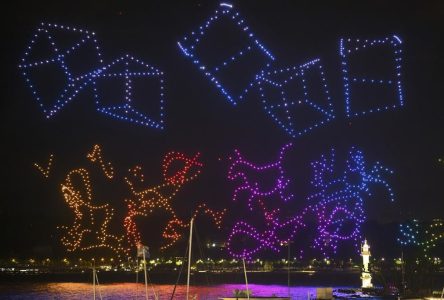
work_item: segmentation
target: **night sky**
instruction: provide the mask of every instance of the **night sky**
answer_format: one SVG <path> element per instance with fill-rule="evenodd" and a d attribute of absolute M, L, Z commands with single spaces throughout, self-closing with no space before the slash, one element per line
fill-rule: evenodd
<path fill-rule="evenodd" d="M 321 58 L 336 115 L 335 120 L 300 137 L 291 138 L 265 114 L 257 94 L 251 93 L 242 105 L 232 106 L 177 47 L 176 42 L 203 22 L 219 5 L 217 1 L 99 1 L 13 1 L 11 8 L 3 10 L 3 85 L 1 129 L 2 151 L 0 219 L 3 255 L 23 253 L 22 249 L 50 246 L 59 247 L 57 225 L 70 224 L 72 216 L 62 197 L 60 186 L 69 170 L 81 167 L 90 170 L 94 196 L 115 206 L 121 219 L 128 191 L 123 181 L 107 181 L 99 167 L 85 158 L 95 143 L 101 145 L 105 159 L 113 164 L 117 177 L 122 178 L 130 167 L 142 164 L 147 186 L 161 183 L 163 155 L 172 149 L 191 156 L 199 152 L 204 166 L 199 177 L 181 190 L 173 202 L 180 216 L 186 221 L 196 204 L 203 202 L 216 209 L 237 208 L 231 201 L 234 184 L 226 179 L 229 156 L 238 148 L 251 162 L 266 163 L 275 160 L 281 147 L 288 142 L 294 143 L 284 160 L 285 171 L 291 179 L 290 189 L 296 195 L 288 211 L 297 212 L 306 205 L 305 197 L 312 192 L 310 162 L 335 147 L 339 172 L 352 145 L 363 150 L 369 165 L 377 161 L 393 170 L 395 174 L 387 177 L 396 195 L 396 201 L 392 204 L 379 186 L 364 204 L 369 220 L 386 223 L 415 218 L 427 220 L 444 217 L 444 164 L 437 161 L 444 156 L 444 105 L 442 99 L 443 36 L 444 4 L 440 1 L 417 1 L 415 5 L 404 1 L 334 1 L 238 1 L 232 2 L 258 38 L 278 59 L 278 65 L 287 66 L 299 65 L 315 58 Z M 78 26 L 96 32 L 105 63 L 127 53 L 163 70 L 165 74 L 165 130 L 160 130 L 118 120 L 97 112 L 90 91 L 83 92 L 51 119 L 46 119 L 31 96 L 18 67 L 25 48 L 38 24 L 43 22 Z M 375 38 L 388 36 L 396 33 L 403 41 L 402 79 L 405 104 L 402 108 L 351 119 L 345 117 L 344 93 L 338 49 L 340 37 Z M 34 161 L 45 165 L 51 152 L 54 156 L 53 168 L 47 180 L 33 165 Z M 147 223 L 149 236 L 159 235 L 164 217 L 160 214 Z M 238 212 L 227 215 L 225 230 L 229 229 Z M 147 101 L 154 98 L 146 94 Z"/>

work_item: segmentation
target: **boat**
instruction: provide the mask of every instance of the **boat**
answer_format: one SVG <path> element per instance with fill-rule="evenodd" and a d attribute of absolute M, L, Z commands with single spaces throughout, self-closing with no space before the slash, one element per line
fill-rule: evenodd
<path fill-rule="evenodd" d="M 247 290 L 239 290 L 237 289 L 233 291 L 234 296 L 230 297 L 223 297 L 218 299 L 221 300 L 230 300 L 245 299 L 256 300 L 254 299 L 260 300 L 258 299 L 265 300 L 288 300 L 292 299 L 290 297 L 286 297 L 270 296 L 253 296 L 251 295 L 251 291 Z"/>
<path fill-rule="evenodd" d="M 361 298 L 366 298 L 371 297 L 371 295 L 364 293 L 363 293 L 361 289 L 352 289 L 340 288 L 342 289 L 337 289 L 333 290 L 333 298 L 338 299 L 342 299 Z"/>

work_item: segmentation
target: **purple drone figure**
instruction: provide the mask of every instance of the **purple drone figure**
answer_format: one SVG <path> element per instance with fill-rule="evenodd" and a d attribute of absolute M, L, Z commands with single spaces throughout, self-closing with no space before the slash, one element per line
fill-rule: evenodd
<path fill-rule="evenodd" d="M 246 191 L 249 193 L 248 200 L 248 206 L 251 211 L 253 210 L 253 202 L 257 199 L 264 197 L 269 197 L 277 194 L 284 203 L 293 198 L 293 195 L 285 195 L 285 191 L 287 188 L 290 180 L 286 178 L 282 165 L 282 163 L 285 152 L 292 144 L 288 143 L 281 149 L 278 160 L 272 163 L 261 165 L 254 164 L 244 159 L 239 151 L 235 149 L 235 158 L 229 158 L 233 161 L 229 168 L 228 175 L 228 179 L 233 180 L 240 179 L 241 183 L 234 191 L 233 196 L 233 200 L 236 201 L 240 192 Z M 278 174 L 274 181 L 274 186 L 270 187 L 266 187 L 257 180 L 247 176 L 247 171 L 260 174 L 264 172 L 277 171 Z"/>
<path fill-rule="evenodd" d="M 251 260 L 256 253 L 264 249 L 270 249 L 278 252 L 280 246 L 289 242 L 295 237 L 297 230 L 306 226 L 303 221 L 304 212 L 302 215 L 289 218 L 283 221 L 277 215 L 280 211 L 278 208 L 270 212 L 265 207 L 261 201 L 260 203 L 263 210 L 266 227 L 263 233 L 250 224 L 244 221 L 240 221 L 235 224 L 228 238 L 227 244 L 230 255 L 236 258 Z M 248 246 L 237 248 L 235 244 L 238 239 L 244 240 L 244 244 L 248 243 Z"/>
<path fill-rule="evenodd" d="M 388 192 L 390 200 L 394 201 L 394 194 L 391 187 L 382 177 L 382 173 L 387 173 L 392 174 L 392 171 L 384 167 L 378 162 L 369 169 L 366 167 L 363 152 L 352 147 L 349 153 L 345 169 L 342 176 L 334 179 L 327 178 L 332 177 L 334 170 L 334 152 L 333 148 L 329 157 L 322 155 L 320 160 L 316 161 L 311 164 L 314 174 L 312 185 L 319 190 L 316 193 L 308 197 L 309 202 L 317 201 L 315 205 L 310 205 L 307 209 L 315 213 L 318 223 L 318 237 L 315 239 L 314 246 L 319 249 L 325 257 L 331 252 L 335 253 L 339 242 L 349 240 L 353 240 L 357 250 L 362 241 L 361 230 L 361 225 L 366 219 L 363 206 L 363 202 L 366 195 L 371 196 L 369 184 L 373 183 L 378 184 L 382 184 Z"/>
<path fill-rule="evenodd" d="M 255 204 L 263 213 L 266 229 L 263 233 L 247 222 L 241 221 L 236 223 L 228 239 L 228 247 L 230 252 L 233 257 L 250 259 L 254 254 L 263 249 L 272 249 L 278 251 L 280 244 L 285 243 L 294 237 L 298 228 L 305 226 L 302 222 L 302 216 L 297 216 L 283 220 L 279 219 L 280 209 L 276 209 L 272 210 L 265 205 L 263 199 L 275 197 L 276 196 L 285 203 L 292 199 L 293 195 L 287 193 L 288 186 L 290 181 L 286 176 L 283 169 L 283 159 L 287 149 L 293 145 L 290 142 L 282 147 L 278 159 L 274 162 L 262 165 L 257 165 L 245 160 L 239 151 L 235 149 L 235 157 L 230 159 L 232 162 L 229 168 L 228 177 L 231 180 L 241 179 L 241 184 L 234 189 L 233 200 L 237 201 L 241 192 L 248 192 L 247 202 L 249 210 L 252 212 Z M 234 248 L 235 241 L 238 237 L 243 239 L 247 238 L 252 243 L 249 247 L 236 250 Z M 273 183 L 269 188 L 252 175 L 259 175 L 259 180 L 266 180 L 265 175 L 269 175 L 274 172 Z"/>
<path fill-rule="evenodd" d="M 394 201 L 394 194 L 391 187 L 383 177 L 384 172 L 392 175 L 392 171 L 384 167 L 378 161 L 370 169 L 366 165 L 362 151 L 352 148 L 349 152 L 344 171 L 341 176 L 334 178 L 334 152 L 333 148 L 329 157 L 322 155 L 319 160 L 312 162 L 313 176 L 312 184 L 318 191 L 307 198 L 310 203 L 300 213 L 290 217 L 282 217 L 279 208 L 271 210 L 266 207 L 262 199 L 256 199 L 263 212 L 266 229 L 260 230 L 243 220 L 236 223 L 228 237 L 227 244 L 229 251 L 232 257 L 250 259 L 261 250 L 270 249 L 278 252 L 281 245 L 288 243 L 294 239 L 299 229 L 306 227 L 305 216 L 314 215 L 317 221 L 317 236 L 314 241 L 314 247 L 319 249 L 326 258 L 331 253 L 336 253 L 338 243 L 345 241 L 353 241 L 357 250 L 362 240 L 361 226 L 365 219 L 363 203 L 366 196 L 371 196 L 369 184 L 380 184 L 387 190 L 390 200 Z M 248 187 L 253 186 L 247 179 L 244 173 L 240 172 L 234 174 L 244 179 L 244 185 L 235 188 L 234 195 L 235 200 L 239 191 L 250 190 L 249 208 L 252 209 L 251 203 L 254 198 L 259 196 L 256 189 Z M 245 164 L 244 160 L 240 158 L 230 166 L 229 178 L 234 179 L 232 168 L 239 163 Z M 279 167 L 282 171 L 281 159 L 279 159 Z M 289 145 L 285 145 L 281 152 L 281 157 L 283 151 Z M 242 241 L 240 248 L 237 242 Z M 269 196 L 273 193 L 261 195 Z M 251 163 L 246 164 L 251 167 Z"/>

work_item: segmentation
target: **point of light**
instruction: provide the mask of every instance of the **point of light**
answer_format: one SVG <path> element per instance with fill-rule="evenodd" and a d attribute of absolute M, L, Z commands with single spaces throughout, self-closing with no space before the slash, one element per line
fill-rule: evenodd
<path fill-rule="evenodd" d="M 221 5 L 219 6 L 223 6 L 231 8 L 233 7 L 233 5 L 229 3 L 225 3 L 223 2 L 219 4 Z"/>
<path fill-rule="evenodd" d="M 400 38 L 396 35 L 393 35 L 393 36 L 401 45 L 402 42 Z"/>

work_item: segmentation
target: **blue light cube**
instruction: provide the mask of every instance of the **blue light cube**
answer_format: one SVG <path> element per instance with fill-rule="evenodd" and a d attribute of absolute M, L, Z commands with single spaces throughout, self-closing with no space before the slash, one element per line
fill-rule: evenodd
<path fill-rule="evenodd" d="M 404 100 L 401 80 L 402 42 L 398 36 L 395 35 L 381 39 L 370 40 L 366 39 L 340 39 L 340 54 L 342 61 L 342 71 L 344 84 L 346 113 L 347 117 L 359 116 L 375 112 L 383 111 L 400 107 L 404 105 Z"/>
<path fill-rule="evenodd" d="M 242 101 L 255 82 L 256 75 L 274 59 L 273 55 L 267 50 L 255 36 L 245 22 L 233 8 L 232 4 L 222 3 L 212 16 L 209 17 L 205 23 L 179 41 L 178 45 L 183 54 L 193 62 L 196 66 L 208 79 L 213 84 L 217 87 L 222 94 L 231 104 L 235 105 Z"/>
<path fill-rule="evenodd" d="M 142 125 L 159 129 L 164 129 L 164 73 L 158 69 L 143 62 L 127 54 L 115 60 L 109 64 L 96 70 L 88 75 L 90 82 L 94 85 L 95 95 L 95 100 L 98 111 L 121 120 L 133 122 Z"/>
<path fill-rule="evenodd" d="M 84 75 L 92 69 L 98 68 L 102 63 L 101 53 L 94 33 L 86 30 L 68 26 L 42 23 L 36 31 L 27 47 L 19 65 L 26 82 L 43 113 L 48 118 L 52 117 L 74 98 L 88 85 L 88 80 Z"/>
<path fill-rule="evenodd" d="M 319 59 L 317 59 L 299 66 L 295 66 L 282 69 L 262 71 L 257 77 L 258 88 L 265 112 L 272 117 L 274 121 L 292 137 L 297 137 L 323 125 L 335 117 L 323 69 Z"/>

